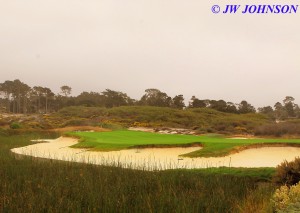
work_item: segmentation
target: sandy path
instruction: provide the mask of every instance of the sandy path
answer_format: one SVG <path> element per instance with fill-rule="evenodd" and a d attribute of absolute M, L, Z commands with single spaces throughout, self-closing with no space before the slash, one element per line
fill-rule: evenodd
<path fill-rule="evenodd" d="M 14 153 L 37 157 L 62 160 L 88 163 L 104 165 L 118 165 L 127 168 L 145 169 L 146 170 L 185 168 L 201 168 L 227 166 L 236 167 L 275 167 L 284 160 L 292 161 L 296 157 L 300 156 L 300 148 L 294 147 L 268 147 L 248 149 L 241 152 L 224 157 L 198 158 L 186 158 L 178 157 L 179 155 L 195 151 L 202 148 L 197 147 L 179 148 L 181 147 L 171 148 L 157 148 L 135 149 L 107 152 L 100 152 L 88 151 L 84 149 L 75 149 L 68 147 L 78 143 L 77 139 L 62 137 L 54 140 L 45 140 L 45 143 L 40 143 L 31 145 L 24 147 L 12 149 Z"/>

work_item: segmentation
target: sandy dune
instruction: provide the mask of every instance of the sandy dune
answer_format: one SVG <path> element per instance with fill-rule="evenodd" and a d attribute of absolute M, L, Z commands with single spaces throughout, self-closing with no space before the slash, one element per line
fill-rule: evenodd
<path fill-rule="evenodd" d="M 224 157 L 198 158 L 185 158 L 179 157 L 179 155 L 202 149 L 198 147 L 178 148 L 159 148 L 131 149 L 118 151 L 102 152 L 89 151 L 84 149 L 75 149 L 68 147 L 78 143 L 77 139 L 61 137 L 54 140 L 43 140 L 46 142 L 31 145 L 24 147 L 12 149 L 12 152 L 19 154 L 43 158 L 55 159 L 69 161 L 80 162 L 104 165 L 117 165 L 126 168 L 130 168 L 150 170 L 159 170 L 181 168 L 201 168 L 227 166 L 236 167 L 275 167 L 284 160 L 290 161 L 300 155 L 300 148 L 294 147 L 267 147 L 244 150 L 244 151 Z"/>

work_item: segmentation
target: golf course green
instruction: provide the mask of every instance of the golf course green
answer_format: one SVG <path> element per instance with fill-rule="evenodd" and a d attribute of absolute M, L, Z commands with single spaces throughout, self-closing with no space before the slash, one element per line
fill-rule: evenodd
<path fill-rule="evenodd" d="M 111 151 L 134 148 L 137 147 L 162 147 L 164 146 L 168 147 L 185 146 L 197 144 L 201 145 L 204 148 L 184 155 L 188 157 L 214 157 L 225 156 L 232 153 L 252 147 L 263 146 L 300 146 L 300 139 L 250 139 L 228 138 L 218 135 L 206 135 L 200 136 L 190 135 L 162 134 L 138 131 L 120 130 L 119 131 L 103 132 L 69 132 L 65 135 L 80 138 L 79 143 L 71 147 L 74 148 L 87 148 L 100 151 Z"/>

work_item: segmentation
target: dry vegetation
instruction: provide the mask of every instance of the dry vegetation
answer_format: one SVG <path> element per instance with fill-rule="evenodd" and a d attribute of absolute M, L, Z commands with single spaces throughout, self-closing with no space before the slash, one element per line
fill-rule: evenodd
<path fill-rule="evenodd" d="M 299 136 L 300 134 L 300 121 L 287 121 L 289 122 L 284 122 L 280 123 L 270 124 L 257 127 L 256 126 L 255 132 L 254 130 L 255 135 L 262 136 L 269 136 L 282 137 Z"/>
<path fill-rule="evenodd" d="M 95 126 L 67 126 L 69 127 L 65 127 L 59 128 L 51 129 L 51 131 L 62 132 L 60 133 L 74 131 L 76 132 L 77 131 L 85 131 L 98 132 L 102 132 L 109 131 L 111 130 Z"/>

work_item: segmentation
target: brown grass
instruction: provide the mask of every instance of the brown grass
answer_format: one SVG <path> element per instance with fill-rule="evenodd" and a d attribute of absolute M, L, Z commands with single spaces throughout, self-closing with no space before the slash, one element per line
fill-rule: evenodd
<path fill-rule="evenodd" d="M 91 126 L 70 126 L 66 127 L 53 129 L 51 129 L 51 131 L 60 132 L 79 131 L 89 131 L 102 132 L 106 132 L 111 131 L 111 130 L 99 127 Z"/>

